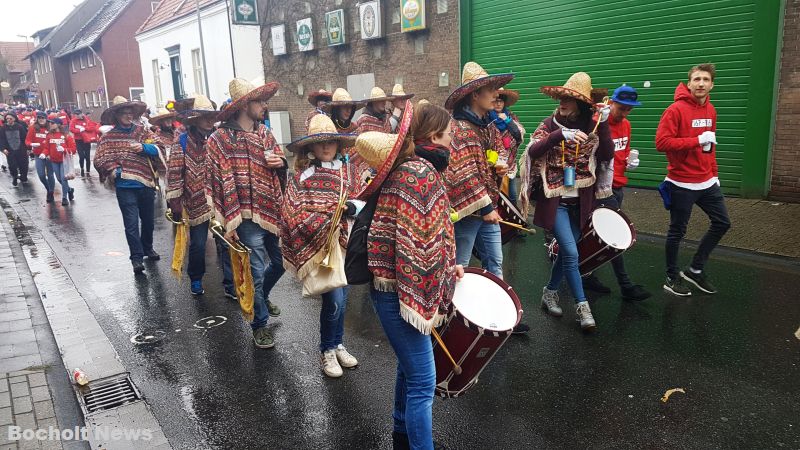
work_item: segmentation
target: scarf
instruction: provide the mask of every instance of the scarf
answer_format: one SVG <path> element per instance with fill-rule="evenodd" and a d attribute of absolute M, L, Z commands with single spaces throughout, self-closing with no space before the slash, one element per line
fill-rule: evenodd
<path fill-rule="evenodd" d="M 374 110 L 371 105 L 369 105 L 365 108 L 364 113 L 372 116 L 376 118 L 381 121 L 384 121 L 386 116 L 386 111 L 380 112 Z"/>
<path fill-rule="evenodd" d="M 438 172 L 442 173 L 446 170 L 449 164 L 449 148 L 426 141 L 420 140 L 415 142 L 415 153 L 420 157 L 430 162 Z"/>
<path fill-rule="evenodd" d="M 488 113 L 488 118 L 492 121 L 499 131 L 503 132 L 508 129 L 508 123 L 504 120 L 500 118 L 498 113 L 494 110 L 490 110 Z M 510 115 L 506 108 L 502 111 L 510 118 Z"/>
<path fill-rule="evenodd" d="M 485 128 L 489 126 L 492 122 L 488 115 L 481 118 L 477 116 L 477 114 L 470 109 L 469 105 L 465 105 L 453 112 L 453 118 L 456 120 L 464 120 L 469 122 L 475 125 L 480 128 Z"/>

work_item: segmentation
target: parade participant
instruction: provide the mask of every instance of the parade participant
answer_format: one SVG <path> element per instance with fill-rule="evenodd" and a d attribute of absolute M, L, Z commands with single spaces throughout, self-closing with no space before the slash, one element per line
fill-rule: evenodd
<path fill-rule="evenodd" d="M 356 132 L 357 128 L 357 124 L 352 120 L 356 110 L 364 106 L 364 101 L 354 101 L 349 92 L 342 88 L 337 88 L 332 95 L 331 100 L 325 103 L 321 108 L 333 121 L 339 133 L 343 133 L 348 134 Z"/>
<path fill-rule="evenodd" d="M 705 293 L 714 295 L 717 291 L 703 271 L 709 256 L 731 225 L 720 186 L 716 156 L 717 141 L 716 137 L 717 119 L 716 110 L 710 101 L 709 92 L 713 89 L 716 70 L 714 64 L 701 64 L 690 68 L 688 84 L 680 83 L 674 93 L 674 103 L 663 112 L 656 134 L 656 150 L 666 154 L 668 162 L 666 179 L 659 188 L 670 212 L 670 224 L 666 241 L 666 256 L 667 280 L 663 287 L 668 292 L 678 296 L 690 296 L 692 290 L 680 280 L 686 280 Z M 710 227 L 701 240 L 690 266 L 687 271 L 679 271 L 678 264 L 679 249 L 695 203 L 699 206 L 710 219 Z"/>
<path fill-rule="evenodd" d="M 12 185 L 17 187 L 19 179 L 23 184 L 27 182 L 27 175 L 29 164 L 28 151 L 29 147 L 26 144 L 27 127 L 22 123 L 17 120 L 17 115 L 8 112 L 5 116 L 5 123 L 0 131 L 0 152 L 4 152 L 9 164 L 9 170 L 12 177 Z"/>
<path fill-rule="evenodd" d="M 43 146 L 46 142 L 47 134 L 49 131 L 47 117 L 43 111 L 37 112 L 36 121 L 28 130 L 26 140 L 26 144 L 31 148 L 34 158 L 37 175 L 41 183 L 45 186 L 47 194 L 47 202 L 50 203 L 54 201 L 54 193 L 55 179 L 51 162 L 47 157 L 41 158 L 44 149 Z"/>
<path fill-rule="evenodd" d="M 170 111 L 165 108 L 160 108 L 155 115 L 150 117 L 147 122 L 151 125 L 151 130 L 155 135 L 155 142 L 159 149 L 162 156 L 166 162 L 168 150 L 172 148 L 179 134 L 176 130 L 175 123 L 174 123 L 178 113 L 175 111 Z"/>
<path fill-rule="evenodd" d="M 251 324 L 255 346 L 259 348 L 270 348 L 274 346 L 274 338 L 267 325 L 270 316 L 280 316 L 280 309 L 269 301 L 269 293 L 285 271 L 279 245 L 280 206 L 283 201 L 283 189 L 286 179 L 287 163 L 282 151 L 272 134 L 262 123 L 267 107 L 267 102 L 275 93 L 280 85 L 274 81 L 258 87 L 244 79 L 235 79 L 228 83 L 232 101 L 218 116 L 221 125 L 209 138 L 206 145 L 209 166 L 206 194 L 210 199 L 217 220 L 223 224 L 229 239 L 239 240 L 251 249 L 250 260 L 254 291 L 254 318 Z"/>
<path fill-rule="evenodd" d="M 74 188 L 70 187 L 66 175 L 68 172 L 69 168 L 65 167 L 64 160 L 66 152 L 73 155 L 76 154 L 76 143 L 74 137 L 68 133 L 64 133 L 65 126 L 61 118 L 56 117 L 50 121 L 49 131 L 46 137 L 41 154 L 37 157 L 40 159 L 46 158 L 50 161 L 52 170 L 61 186 L 62 196 L 62 206 L 68 206 L 69 202 L 74 200 Z"/>
<path fill-rule="evenodd" d="M 100 125 L 92 120 L 79 109 L 73 111 L 74 116 L 71 120 L 69 127 L 70 131 L 74 134 L 78 153 L 81 176 L 91 176 L 91 145 L 99 140 L 98 130 Z"/>
<path fill-rule="evenodd" d="M 391 130 L 391 126 L 389 122 L 390 115 L 386 111 L 386 102 L 393 99 L 389 96 L 388 97 L 381 88 L 376 86 L 372 88 L 368 99 L 366 99 L 366 106 L 359 117 L 356 122 L 356 133 L 360 134 L 367 131 L 379 131 L 387 133 Z"/>
<path fill-rule="evenodd" d="M 308 114 L 305 125 L 307 131 L 310 124 L 311 119 L 315 116 L 319 114 L 325 114 L 321 107 L 327 102 L 332 101 L 332 93 L 323 89 L 322 89 L 309 93 L 307 99 L 314 108 Z"/>
<path fill-rule="evenodd" d="M 394 133 L 397 129 L 405 107 L 406 101 L 414 97 L 414 94 L 406 94 L 402 85 L 396 83 L 393 87 L 391 96 L 391 114 L 389 118 L 390 128 L 390 132 Z"/>
<path fill-rule="evenodd" d="M 103 134 L 94 157 L 94 165 L 101 179 L 114 186 L 125 229 L 126 239 L 129 247 L 131 264 L 135 273 L 142 273 L 145 269 L 143 262 L 144 257 L 156 262 L 160 257 L 153 248 L 154 210 L 155 191 L 157 180 L 152 170 L 159 165 L 159 151 L 153 140 L 153 134 L 138 122 L 147 105 L 138 101 L 129 101 L 123 97 L 118 96 L 113 99 L 112 105 L 101 114 L 101 124 L 114 127 Z"/>
<path fill-rule="evenodd" d="M 516 203 L 517 191 L 515 181 L 518 172 L 517 163 L 517 152 L 519 147 L 523 142 L 525 131 L 516 115 L 509 110 L 520 98 L 518 91 L 509 89 L 499 88 L 497 97 L 494 102 L 493 109 L 489 111 L 489 117 L 492 121 L 493 126 L 497 128 L 500 133 L 502 145 L 499 150 L 497 165 L 507 165 L 509 171 L 502 179 L 500 188 L 515 205 Z"/>
<path fill-rule="evenodd" d="M 596 325 L 583 289 L 578 263 L 577 241 L 583 226 L 589 219 L 594 206 L 595 167 L 599 162 L 612 160 L 614 153 L 614 146 L 607 121 L 611 108 L 607 106 L 602 108 L 597 119 L 600 123 L 594 131 L 596 123 L 593 117 L 591 94 L 591 78 L 585 72 L 578 72 L 570 77 L 563 86 L 547 86 L 540 88 L 541 92 L 560 102 L 553 115 L 545 119 L 537 128 L 526 151 L 527 180 L 523 180 L 523 193 L 525 197 L 536 201 L 534 224 L 552 232 L 559 246 L 559 253 L 553 265 L 549 283 L 543 288 L 542 305 L 551 315 L 559 317 L 563 314 L 558 302 L 558 288 L 565 277 L 575 299 L 577 320 L 583 330 L 593 330 Z"/>
<path fill-rule="evenodd" d="M 290 179 L 282 209 L 281 248 L 285 267 L 301 281 L 316 271 L 330 250 L 327 246 L 329 235 L 339 238 L 330 245 L 341 245 L 341 255 L 345 253 L 350 226 L 347 220 L 332 223 L 342 194 L 352 199 L 364 189 L 344 160 L 344 148 L 351 146 L 355 140 L 356 135 L 338 133 L 331 119 L 325 115 L 319 114 L 311 119 L 308 135 L 289 144 L 287 148 L 295 154 L 295 176 Z M 355 367 L 359 362 L 343 345 L 344 323 L 348 290 L 346 285 L 321 294 L 322 304 L 320 315 L 320 356 L 322 370 L 325 375 L 335 378 L 343 375 L 342 367 L 349 368 Z M 339 234 L 333 234 L 330 227 L 339 227 Z M 332 263 L 344 265 L 344 259 Z"/>
<path fill-rule="evenodd" d="M 463 276 L 463 268 L 456 265 L 453 227 L 449 215 L 449 202 L 442 172 L 447 166 L 450 135 L 450 116 L 444 108 L 423 105 L 414 120 L 413 131 L 408 133 L 413 111 L 410 101 L 406 106 L 396 135 L 377 132 L 367 132 L 359 136 L 355 148 L 377 171 L 377 176 L 367 187 L 360 198 L 366 199 L 378 192 L 377 204 L 367 239 L 368 266 L 375 278 L 369 292 L 379 319 L 397 359 L 397 373 L 395 385 L 393 440 L 394 448 L 434 449 L 432 431 L 432 407 L 436 381 L 436 374 L 430 333 L 432 329 L 443 323 L 452 300 L 456 279 Z M 416 150 L 409 134 L 419 137 Z"/>

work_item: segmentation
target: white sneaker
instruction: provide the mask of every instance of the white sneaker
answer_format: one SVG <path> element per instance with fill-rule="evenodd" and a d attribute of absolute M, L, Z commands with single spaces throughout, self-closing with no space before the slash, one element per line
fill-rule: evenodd
<path fill-rule="evenodd" d="M 542 297 L 542 308 L 547 310 L 549 314 L 556 317 L 560 317 L 564 314 L 558 303 L 559 299 L 557 290 L 552 291 L 544 287 Z"/>
<path fill-rule="evenodd" d="M 349 353 L 345 347 L 340 343 L 335 350 L 335 354 L 338 361 L 341 367 L 348 368 L 352 368 L 358 365 L 358 360 L 354 356 Z"/>
<path fill-rule="evenodd" d="M 341 377 L 343 375 L 343 371 L 337 360 L 336 354 L 336 350 L 328 350 L 321 355 L 321 359 L 322 369 L 325 374 L 330 377 L 335 378 Z"/>
<path fill-rule="evenodd" d="M 577 316 L 576 321 L 580 322 L 581 328 L 586 331 L 595 330 L 596 324 L 587 301 L 583 301 L 576 304 L 576 312 Z"/>

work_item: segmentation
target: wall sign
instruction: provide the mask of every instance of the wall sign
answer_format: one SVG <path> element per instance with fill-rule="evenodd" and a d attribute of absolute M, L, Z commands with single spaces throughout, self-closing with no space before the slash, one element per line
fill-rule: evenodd
<path fill-rule="evenodd" d="M 247 25 L 259 25 L 257 2 L 257 0 L 233 0 L 232 5 L 232 21 L 234 24 Z"/>
<path fill-rule="evenodd" d="M 310 17 L 296 22 L 297 30 L 297 42 L 299 51 L 307 51 L 314 49 L 312 22 Z"/>
<path fill-rule="evenodd" d="M 340 10 L 331 11 L 326 13 L 325 17 L 327 33 L 328 46 L 333 46 L 340 45 L 345 43 L 344 9 L 338 9 Z"/>
<path fill-rule="evenodd" d="M 359 14 L 362 39 L 373 39 L 382 37 L 382 18 L 380 6 L 380 1 L 367 1 L 359 4 Z"/>
<path fill-rule="evenodd" d="M 271 37 L 272 43 L 273 55 L 277 56 L 286 54 L 285 29 L 284 23 L 279 25 L 275 25 L 271 27 Z"/>
<path fill-rule="evenodd" d="M 407 32 L 424 29 L 426 28 L 425 15 L 425 0 L 400 0 L 401 2 L 400 10 L 401 22 L 401 32 Z"/>

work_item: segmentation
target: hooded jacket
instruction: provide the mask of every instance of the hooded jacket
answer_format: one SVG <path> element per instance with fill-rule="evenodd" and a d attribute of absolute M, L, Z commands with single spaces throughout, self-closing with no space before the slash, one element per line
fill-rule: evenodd
<path fill-rule="evenodd" d="M 72 135 L 61 132 L 51 131 L 47 135 L 42 151 L 48 156 L 53 163 L 62 163 L 64 160 L 65 152 L 72 154 L 76 154 L 76 146 L 75 141 Z"/>
<path fill-rule="evenodd" d="M 716 111 L 708 97 L 704 105 L 699 104 L 684 83 L 680 83 L 674 93 L 674 103 L 667 108 L 662 115 L 656 133 L 656 148 L 659 152 L 666 153 L 668 164 L 668 172 L 667 177 L 671 180 L 684 183 L 704 183 L 719 175 L 716 158 L 716 145 L 712 144 L 711 152 L 705 153 L 698 141 L 698 136 L 707 131 L 716 131 L 717 123 Z"/>
<path fill-rule="evenodd" d="M 91 143 L 98 142 L 99 138 L 98 130 L 100 125 L 96 122 L 92 121 L 88 118 L 80 119 L 78 117 L 74 117 L 69 124 L 70 130 L 74 135 L 76 141 L 80 141 L 86 143 Z M 82 127 L 83 130 L 79 129 L 78 126 Z"/>

